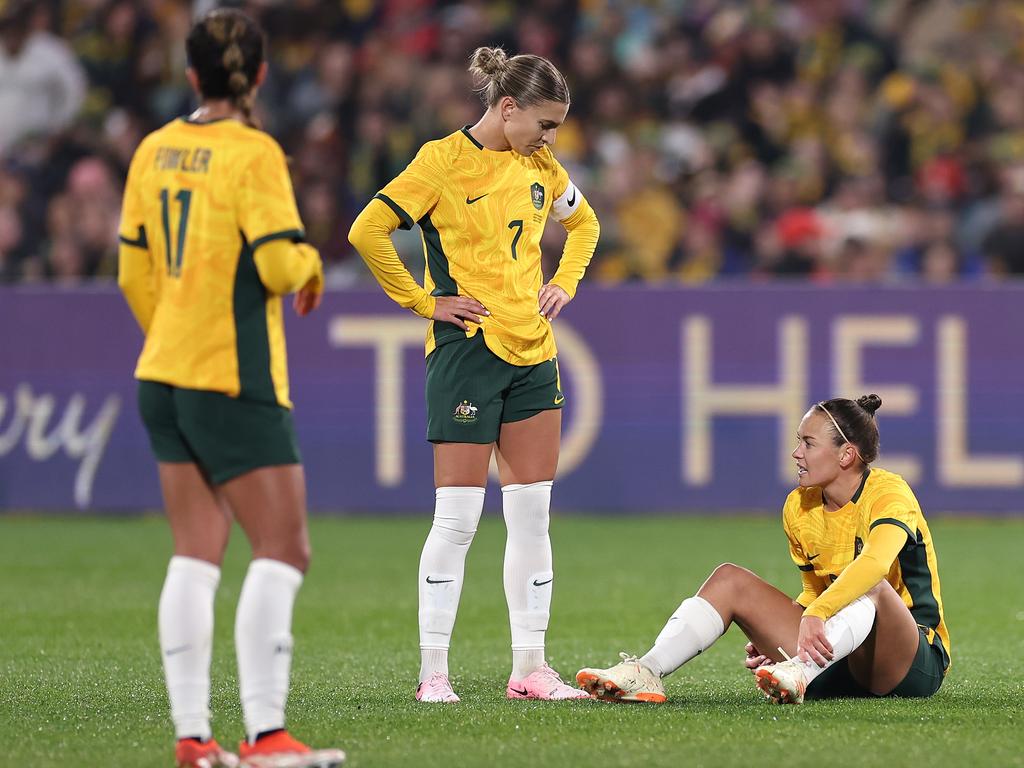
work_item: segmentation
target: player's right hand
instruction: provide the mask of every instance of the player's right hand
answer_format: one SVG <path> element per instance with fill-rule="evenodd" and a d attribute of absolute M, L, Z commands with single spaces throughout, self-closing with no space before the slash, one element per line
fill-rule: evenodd
<path fill-rule="evenodd" d="M 820 617 L 804 615 L 801 619 L 798 638 L 797 650 L 799 658 L 805 661 L 812 661 L 823 669 L 833 658 L 833 647 L 825 635 L 824 622 Z"/>
<path fill-rule="evenodd" d="M 432 315 L 432 319 L 451 323 L 463 330 L 468 330 L 467 321 L 479 324 L 482 320 L 482 316 L 489 316 L 490 312 L 477 300 L 468 296 L 442 296 L 436 298 L 434 311 Z"/>
<path fill-rule="evenodd" d="M 746 657 L 743 664 L 752 671 L 756 670 L 759 667 L 772 662 L 772 660 L 759 652 L 752 642 L 748 642 L 745 647 Z"/>
<path fill-rule="evenodd" d="M 300 317 L 305 317 L 320 306 L 322 298 L 322 284 L 316 284 L 312 280 L 307 285 L 295 293 L 293 300 L 293 308 L 296 314 Z"/>

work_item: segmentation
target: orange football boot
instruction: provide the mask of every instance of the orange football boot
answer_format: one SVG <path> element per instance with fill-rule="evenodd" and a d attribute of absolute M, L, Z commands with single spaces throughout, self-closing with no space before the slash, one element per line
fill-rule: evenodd
<path fill-rule="evenodd" d="M 293 738 L 287 730 L 282 729 L 267 734 L 257 739 L 253 745 L 244 740 L 239 747 L 242 768 L 336 768 L 345 762 L 345 753 L 337 749 L 326 749 L 314 750 Z"/>

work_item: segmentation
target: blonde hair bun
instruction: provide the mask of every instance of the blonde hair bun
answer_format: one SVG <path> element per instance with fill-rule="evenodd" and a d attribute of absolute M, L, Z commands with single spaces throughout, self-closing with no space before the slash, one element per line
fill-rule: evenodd
<path fill-rule="evenodd" d="M 482 79 L 493 79 L 499 76 L 506 70 L 508 63 L 508 56 L 501 47 L 478 47 L 472 54 L 469 67 L 470 71 Z"/>

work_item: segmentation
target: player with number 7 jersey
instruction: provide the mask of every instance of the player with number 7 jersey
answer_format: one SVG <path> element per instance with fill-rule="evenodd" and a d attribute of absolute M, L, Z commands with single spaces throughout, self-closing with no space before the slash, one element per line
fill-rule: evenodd
<path fill-rule="evenodd" d="M 420 559 L 419 612 L 421 663 L 416 697 L 419 702 L 451 703 L 459 700 L 449 680 L 448 651 L 463 582 L 465 557 L 480 519 L 491 454 L 497 459 L 507 531 L 504 580 L 512 638 L 512 670 L 505 694 L 511 699 L 565 700 L 586 695 L 565 685 L 545 661 L 544 646 L 554 579 L 548 526 L 551 489 L 558 458 L 563 397 L 552 322 L 572 298 L 595 249 L 600 231 L 597 216 L 549 149 L 570 108 L 567 81 L 549 60 L 533 55 L 508 56 L 499 48 L 478 48 L 470 61 L 486 111 L 478 122 L 424 145 L 406 169 L 375 196 L 354 222 L 349 237 L 387 294 L 402 306 L 431 321 L 426 332 L 427 439 L 434 444 L 435 518 Z M 422 288 L 399 260 L 389 236 L 398 228 L 410 229 L 419 224 L 427 264 Z M 547 284 L 543 280 L 540 243 L 549 216 L 560 222 L 568 233 L 557 271 Z"/>
<path fill-rule="evenodd" d="M 556 348 L 550 321 L 538 311 L 538 293 L 542 286 L 541 239 L 548 217 L 556 218 L 571 234 L 552 282 L 572 298 L 596 246 L 598 226 L 595 213 L 547 145 L 535 149 L 528 156 L 511 150 L 494 150 L 481 143 L 467 126 L 442 139 L 426 143 L 407 168 L 377 194 L 354 232 L 361 252 L 391 298 L 420 315 L 431 319 L 437 297 L 471 296 L 491 312 L 479 323 L 469 323 L 467 331 L 450 322 L 432 320 L 426 338 L 426 356 L 442 345 L 482 333 L 484 345 L 499 358 L 514 366 L 534 365 L 554 358 Z M 388 249 L 377 250 L 365 239 L 375 227 L 379 230 L 409 229 L 419 224 L 427 262 L 422 289 L 409 274 L 394 273 Z"/>

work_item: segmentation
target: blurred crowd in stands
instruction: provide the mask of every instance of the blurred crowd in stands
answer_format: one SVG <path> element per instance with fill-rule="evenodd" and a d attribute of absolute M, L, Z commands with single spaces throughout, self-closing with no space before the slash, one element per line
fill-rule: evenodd
<path fill-rule="evenodd" d="M 482 109 L 465 68 L 470 52 L 483 44 L 548 56 L 566 73 L 573 99 L 568 119 L 557 135 L 556 154 L 600 215 L 603 236 L 590 273 L 600 282 L 651 281 L 694 283 L 735 276 L 857 282 L 991 280 L 1024 275 L 1024 3 L 1010 0 L 748 0 L 567 0 L 429 2 L 425 0 L 255 0 L 232 3 L 253 13 L 269 32 L 270 76 L 259 97 L 259 116 L 292 158 L 293 177 L 309 239 L 321 250 L 335 286 L 370 278 L 345 237 L 354 216 L 379 188 L 404 168 L 421 143 L 475 122 Z M 0 281 L 69 281 L 114 274 L 121 187 L 132 152 L 145 133 L 196 107 L 185 78 L 184 41 L 194 16 L 221 3 L 200 0 L 0 0 Z M 552 224 L 545 235 L 546 269 L 555 265 L 564 233 Z M 423 269 L 417 236 L 400 234 L 399 248 L 414 269 Z"/>

